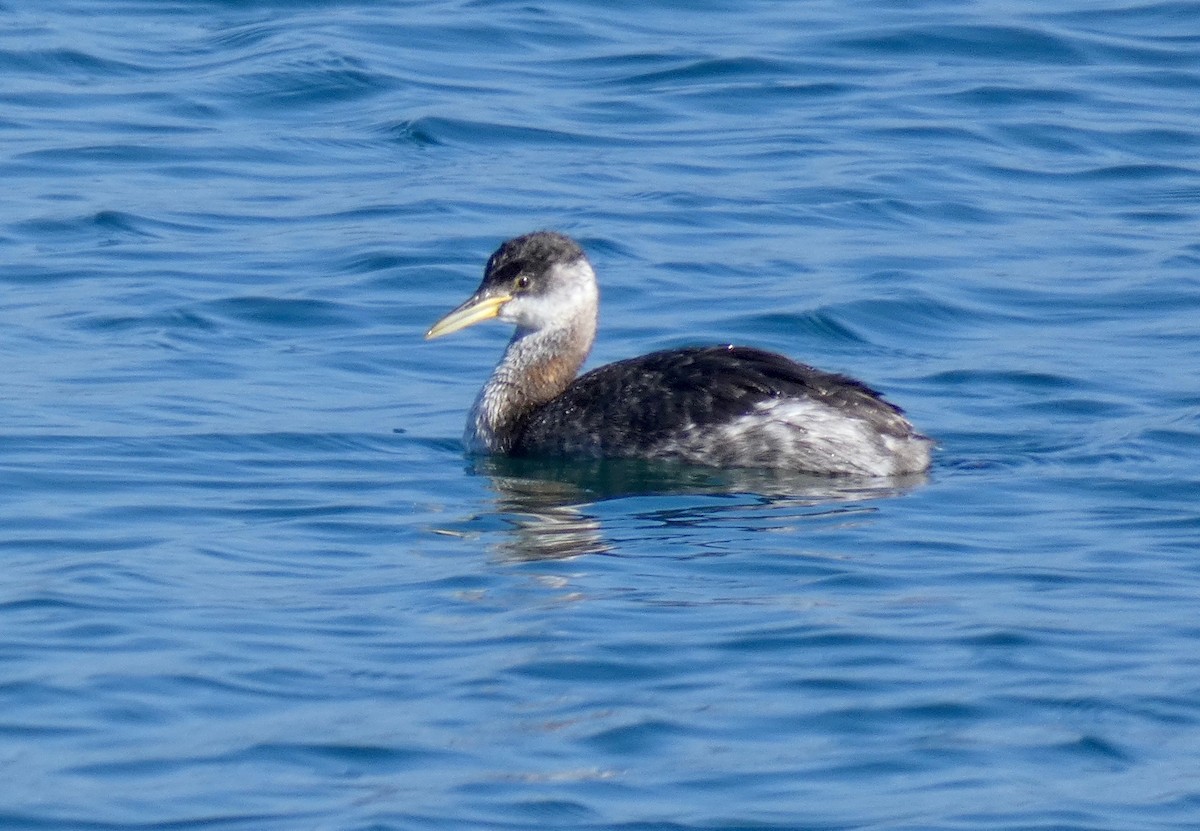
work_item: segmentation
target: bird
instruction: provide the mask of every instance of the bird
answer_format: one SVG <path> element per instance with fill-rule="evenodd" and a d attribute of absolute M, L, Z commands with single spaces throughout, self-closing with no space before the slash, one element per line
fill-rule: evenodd
<path fill-rule="evenodd" d="M 576 377 L 594 344 L 600 300 L 596 274 L 583 248 L 566 234 L 538 230 L 505 241 L 488 259 L 480 286 L 466 301 L 438 320 L 424 335 L 428 341 L 494 318 L 516 327 L 512 339 L 470 410 L 463 441 L 469 453 L 532 457 L 669 460 L 690 465 L 769 469 L 809 474 L 890 477 L 923 472 L 930 466 L 932 440 L 917 432 L 901 410 L 864 383 L 845 375 L 824 371 L 756 347 L 725 344 L 667 349 L 605 365 Z"/>

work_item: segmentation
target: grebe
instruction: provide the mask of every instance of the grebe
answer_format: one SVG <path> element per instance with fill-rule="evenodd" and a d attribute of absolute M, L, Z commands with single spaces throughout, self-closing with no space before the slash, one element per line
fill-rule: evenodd
<path fill-rule="evenodd" d="M 534 456 L 670 459 L 709 466 L 769 468 L 811 473 L 892 476 L 923 471 L 929 466 L 932 441 L 916 432 L 901 410 L 861 382 L 842 375 L 824 372 L 779 355 L 750 347 L 723 345 L 665 350 L 613 363 L 575 377 L 594 343 L 599 296 L 594 272 L 581 246 L 565 235 L 543 230 L 505 241 L 488 260 L 482 284 L 467 301 L 434 324 L 424 336 L 430 340 L 494 317 L 517 327 L 504 355 L 472 406 L 464 438 L 470 452 Z"/>

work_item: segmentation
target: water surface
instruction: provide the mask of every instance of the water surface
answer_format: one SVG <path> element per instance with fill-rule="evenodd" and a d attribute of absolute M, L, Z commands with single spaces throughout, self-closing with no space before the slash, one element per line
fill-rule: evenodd
<path fill-rule="evenodd" d="M 1 5 L 0 339 L 5 405 L 0 408 L 0 827 L 39 829 L 612 829 L 1193 829 L 1200 814 L 1200 452 L 1200 10 L 1187 2 L 1111 5 L 913 2 L 882 8 L 831 3 L 109 2 Z M 466 410 L 508 335 L 495 325 L 426 345 L 421 333 L 474 289 L 486 257 L 503 238 L 544 226 L 569 232 L 584 243 L 600 273 L 605 307 L 592 365 L 670 346 L 722 341 L 748 342 L 861 378 L 896 400 L 941 447 L 927 480 L 880 484 L 466 459 L 459 439 Z"/>

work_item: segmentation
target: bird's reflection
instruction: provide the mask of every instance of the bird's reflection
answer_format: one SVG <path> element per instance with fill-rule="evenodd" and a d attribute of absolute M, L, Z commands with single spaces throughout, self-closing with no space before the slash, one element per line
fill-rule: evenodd
<path fill-rule="evenodd" d="M 487 477 L 496 495 L 496 512 L 509 524 L 511 531 L 498 546 L 498 554 L 506 559 L 529 560 L 558 559 L 613 551 L 613 544 L 606 538 L 594 507 L 603 501 L 635 496 L 745 496 L 768 508 L 804 509 L 808 516 L 861 511 L 860 503 L 904 494 L 927 481 L 924 474 L 884 479 L 858 479 L 794 474 L 770 470 L 705 468 L 643 460 L 605 460 L 585 461 L 481 457 L 471 461 L 473 473 Z M 697 521 L 694 510 L 689 521 Z M 744 500 L 736 505 L 744 510 Z"/>

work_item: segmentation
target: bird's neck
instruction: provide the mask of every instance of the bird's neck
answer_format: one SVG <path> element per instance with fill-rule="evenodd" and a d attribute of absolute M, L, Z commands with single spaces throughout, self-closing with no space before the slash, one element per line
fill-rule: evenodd
<path fill-rule="evenodd" d="M 596 320 L 592 314 L 560 327 L 533 331 L 518 331 L 509 344 L 504 355 L 478 397 L 468 423 L 467 442 L 473 449 L 490 452 L 507 452 L 521 423 L 532 411 L 561 394 L 574 379 L 589 353 L 595 336 Z"/>

